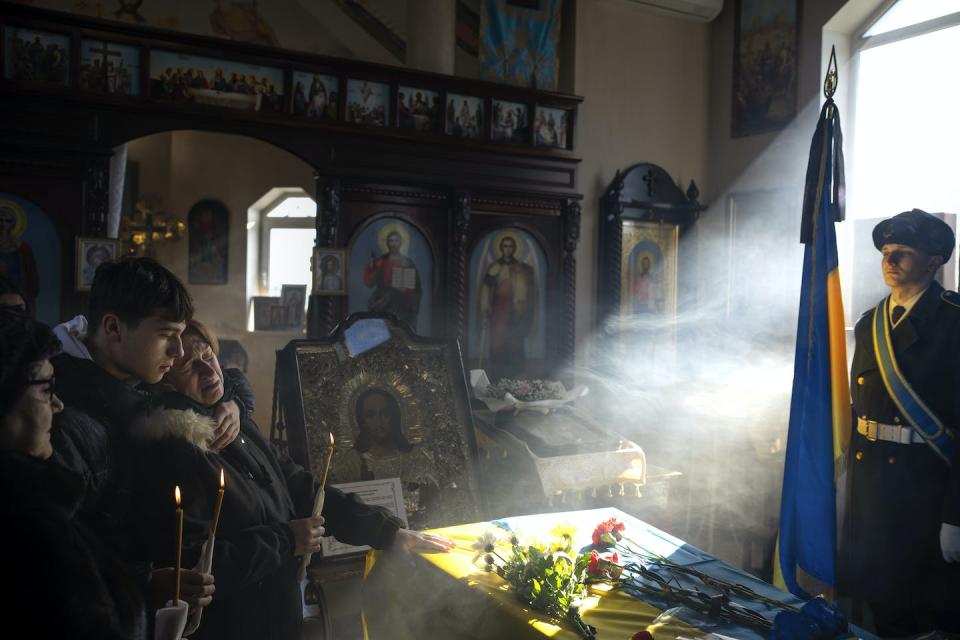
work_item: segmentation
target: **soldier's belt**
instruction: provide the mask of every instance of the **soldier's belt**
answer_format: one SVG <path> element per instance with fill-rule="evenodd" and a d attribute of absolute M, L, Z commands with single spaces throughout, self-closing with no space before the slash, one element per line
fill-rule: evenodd
<path fill-rule="evenodd" d="M 857 418 L 857 432 L 865 436 L 869 440 L 874 441 L 878 440 L 887 441 L 903 444 L 925 444 L 925 440 L 912 427 L 906 427 L 881 423 L 871 420 L 867 420 L 863 418 Z"/>

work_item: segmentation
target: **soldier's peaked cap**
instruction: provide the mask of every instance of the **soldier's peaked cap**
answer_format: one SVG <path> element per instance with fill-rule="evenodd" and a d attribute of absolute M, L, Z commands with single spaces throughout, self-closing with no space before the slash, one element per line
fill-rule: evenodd
<path fill-rule="evenodd" d="M 931 214 L 918 209 L 914 209 L 896 215 L 877 224 L 872 233 L 874 245 L 880 251 L 885 244 L 900 244 L 912 247 L 930 255 L 940 255 L 945 263 L 951 256 L 956 242 L 954 232 L 946 222 Z"/>

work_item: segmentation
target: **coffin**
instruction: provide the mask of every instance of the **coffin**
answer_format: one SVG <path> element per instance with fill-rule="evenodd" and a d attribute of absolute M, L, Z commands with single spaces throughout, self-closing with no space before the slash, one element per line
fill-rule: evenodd
<path fill-rule="evenodd" d="M 637 444 L 596 421 L 584 410 L 570 405 L 544 413 L 532 411 L 489 411 L 480 402 L 474 400 L 474 419 L 480 456 L 480 469 L 488 505 L 496 516 L 508 513 L 540 513 L 550 510 L 613 507 L 662 523 L 668 516 L 669 485 L 680 473 L 648 465 L 643 449 Z"/>

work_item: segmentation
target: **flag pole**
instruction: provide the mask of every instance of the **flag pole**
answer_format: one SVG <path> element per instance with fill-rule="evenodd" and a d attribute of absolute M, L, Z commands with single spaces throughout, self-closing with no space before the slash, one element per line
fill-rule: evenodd
<path fill-rule="evenodd" d="M 850 403 L 844 318 L 835 225 L 844 219 L 845 181 L 839 112 L 833 99 L 838 85 L 837 53 L 832 48 L 823 87 L 825 99 L 810 146 L 804 192 L 800 238 L 805 247 L 798 320 L 794 372 L 778 539 L 775 551 L 774 584 L 805 599 L 821 594 L 831 601 L 837 596 L 839 523 L 844 501 L 838 489 L 845 485 L 845 454 L 850 438 Z"/>

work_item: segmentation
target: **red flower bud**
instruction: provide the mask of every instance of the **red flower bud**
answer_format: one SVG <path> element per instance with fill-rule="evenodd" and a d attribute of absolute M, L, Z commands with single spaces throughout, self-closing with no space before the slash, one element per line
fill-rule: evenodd
<path fill-rule="evenodd" d="M 587 570 L 587 574 L 596 575 L 600 573 L 599 564 L 600 559 L 599 554 L 595 550 L 592 549 L 589 564 Z"/>

